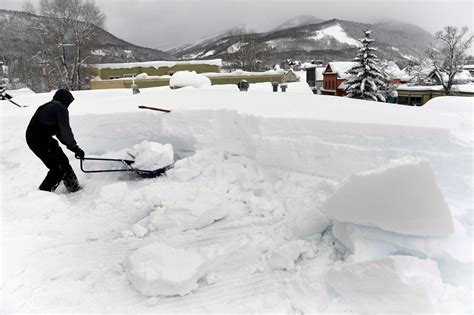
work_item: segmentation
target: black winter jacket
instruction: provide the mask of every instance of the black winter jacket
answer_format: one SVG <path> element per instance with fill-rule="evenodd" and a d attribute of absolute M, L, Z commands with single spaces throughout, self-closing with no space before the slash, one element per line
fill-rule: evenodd
<path fill-rule="evenodd" d="M 53 100 L 39 107 L 33 116 L 28 126 L 26 133 L 27 141 L 29 145 L 37 146 L 46 145 L 53 135 L 70 150 L 73 151 L 77 144 L 69 123 L 69 116 L 68 107 L 74 98 L 70 92 L 64 89 L 60 89 L 54 95 Z"/>

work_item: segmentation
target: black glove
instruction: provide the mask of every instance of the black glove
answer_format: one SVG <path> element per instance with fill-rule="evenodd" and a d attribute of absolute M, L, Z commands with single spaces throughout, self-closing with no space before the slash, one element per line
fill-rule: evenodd
<path fill-rule="evenodd" d="M 73 151 L 75 153 L 75 157 L 79 159 L 84 159 L 85 155 L 85 153 L 80 147 L 76 145 L 77 146 L 75 146 L 70 150 Z"/>

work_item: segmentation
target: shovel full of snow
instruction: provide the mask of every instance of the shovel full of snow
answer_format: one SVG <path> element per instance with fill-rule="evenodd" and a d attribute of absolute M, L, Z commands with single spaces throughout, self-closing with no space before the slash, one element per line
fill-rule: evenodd
<path fill-rule="evenodd" d="M 122 159 L 100 158 L 84 158 L 80 160 L 80 166 L 81 170 L 85 173 L 95 173 L 118 172 L 134 172 L 143 178 L 152 178 L 164 175 L 167 171 L 173 167 L 173 164 L 153 170 L 145 170 L 136 168 L 132 165 L 136 162 L 133 160 Z M 84 169 L 84 161 L 95 161 L 120 163 L 121 168 L 113 169 Z"/>

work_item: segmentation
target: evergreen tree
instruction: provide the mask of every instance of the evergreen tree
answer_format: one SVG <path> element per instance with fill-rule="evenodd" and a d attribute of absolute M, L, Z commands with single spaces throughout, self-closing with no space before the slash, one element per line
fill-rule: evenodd
<path fill-rule="evenodd" d="M 359 54 L 353 59 L 358 64 L 346 72 L 351 75 L 346 84 L 346 92 L 348 97 L 353 98 L 380 101 L 385 102 L 385 98 L 382 93 L 385 89 L 385 76 L 379 68 L 377 56 L 373 53 L 378 49 L 370 46 L 375 40 L 370 38 L 371 32 L 372 31 L 368 30 L 365 33 L 365 38 L 359 39 L 362 45 L 359 49 Z"/>

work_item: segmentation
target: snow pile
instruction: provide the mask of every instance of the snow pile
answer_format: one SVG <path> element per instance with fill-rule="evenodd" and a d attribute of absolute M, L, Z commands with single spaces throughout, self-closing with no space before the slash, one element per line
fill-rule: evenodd
<path fill-rule="evenodd" d="M 458 290 L 442 282 L 436 262 L 428 259 L 420 259 L 410 256 L 390 256 L 381 259 L 358 263 L 350 263 L 331 269 L 327 274 L 326 281 L 346 303 L 350 304 L 353 311 L 360 312 L 430 312 L 444 312 L 469 311 L 469 296 L 467 291 Z M 459 300 L 458 306 L 453 310 L 453 305 L 444 305 L 442 301 L 449 298 Z"/>
<path fill-rule="evenodd" d="M 129 152 L 130 155 L 134 157 L 133 167 L 137 169 L 150 171 L 159 169 L 167 166 L 173 164 L 174 160 L 173 146 L 170 144 L 162 144 L 154 142 L 144 141 L 143 142 L 134 146 Z"/>
<path fill-rule="evenodd" d="M 237 87 L 173 90 L 168 87 L 143 89 L 140 95 L 132 95 L 128 89 L 73 92 L 76 100 L 70 108 L 71 122 L 77 140 L 89 155 L 127 158 L 127 149 L 144 141 L 172 144 L 177 163 L 165 176 L 150 180 L 138 180 L 126 173 L 83 174 L 71 152 L 65 150 L 84 190 L 71 195 L 60 185 L 57 194 L 34 192 L 47 170 L 24 143 L 24 131 L 37 105 L 52 99 L 53 93 L 19 96 L 18 102 L 31 107 L 0 106 L 2 207 L 3 287 L 2 312 L 152 313 L 305 312 L 325 313 L 362 312 L 371 313 L 370 302 L 379 307 L 373 296 L 391 300 L 386 305 L 401 304 L 416 311 L 424 308 L 436 311 L 474 309 L 464 296 L 472 291 L 472 145 L 453 136 L 450 123 L 460 123 L 461 115 L 443 110 L 433 110 L 298 93 L 273 93 L 263 85 L 255 85 L 258 91 L 239 92 Z M 332 196 L 351 196 L 350 192 L 336 192 L 344 184 L 365 196 L 336 207 L 339 220 L 329 220 L 324 204 Z M 436 236 L 406 234 L 421 231 L 425 235 L 439 235 L 449 230 L 450 217 L 441 225 L 438 220 L 444 213 L 437 184 L 445 197 L 454 226 L 454 234 Z M 165 105 L 173 111 L 167 114 L 137 109 L 140 104 Z M 389 189 L 394 194 L 389 199 L 398 206 L 396 216 L 386 212 L 395 207 L 382 200 Z M 420 230 L 407 223 L 407 208 L 413 209 L 412 219 L 420 222 Z M 406 185 L 427 203 L 421 203 L 406 190 Z M 370 205 L 378 205 L 382 214 L 391 216 L 393 223 L 374 210 Z M 419 297 L 419 304 L 405 294 L 405 290 Z M 415 257 L 399 260 L 391 255 L 410 255 Z M 405 156 L 417 157 L 388 164 Z M 434 206 L 434 212 L 426 212 L 426 206 Z M 351 283 L 367 289 L 365 294 Z M 346 295 L 362 297 L 356 302 Z M 337 239 L 352 250 L 346 251 Z M 406 200 L 410 196 L 417 209 Z"/>
<path fill-rule="evenodd" d="M 197 251 L 175 248 L 162 244 L 157 243 L 145 246 L 139 249 L 129 256 L 128 263 L 127 278 L 141 294 L 150 296 L 157 295 L 171 296 L 178 295 L 184 296 L 194 290 L 198 287 L 198 280 L 203 277 L 205 273 L 204 268 L 205 260 Z"/>
<path fill-rule="evenodd" d="M 136 75 L 134 79 L 139 80 L 145 80 L 149 78 L 149 75 L 146 73 L 141 73 L 137 75 Z"/>
<path fill-rule="evenodd" d="M 448 235 L 454 232 L 452 219 L 449 208 L 437 184 L 436 179 L 430 164 L 427 160 L 408 158 L 395 160 L 387 166 L 374 171 L 356 174 L 347 179 L 337 192 L 327 202 L 326 211 L 330 217 L 337 221 L 375 227 L 385 230 L 403 234 L 423 236 L 441 236 Z"/>
<path fill-rule="evenodd" d="M 212 85 L 210 79 L 204 75 L 194 72 L 186 71 L 178 71 L 172 75 L 169 83 L 172 88 L 176 88 L 189 87 L 187 86 L 198 88 Z"/>

